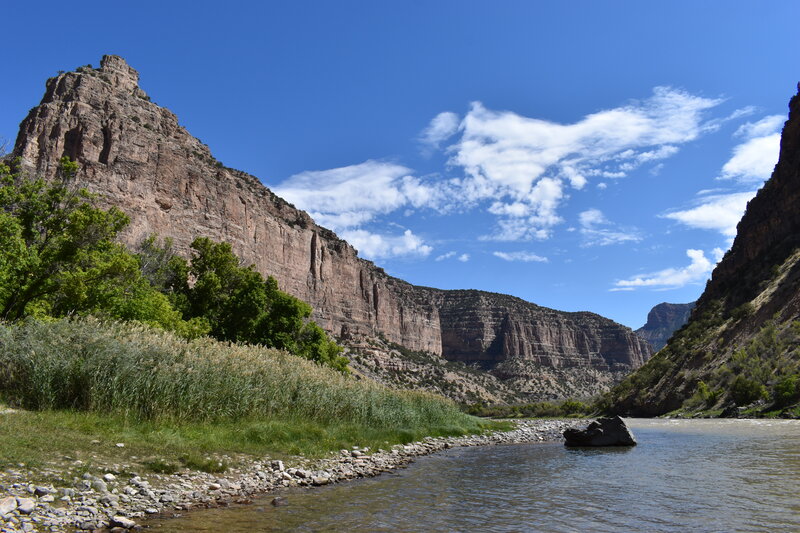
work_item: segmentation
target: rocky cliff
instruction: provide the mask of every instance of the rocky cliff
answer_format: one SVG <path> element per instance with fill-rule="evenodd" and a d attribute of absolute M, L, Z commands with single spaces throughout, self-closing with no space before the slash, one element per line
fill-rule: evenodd
<path fill-rule="evenodd" d="M 680 304 L 666 303 L 659 304 L 652 308 L 647 317 L 647 321 L 645 325 L 634 332 L 650 343 L 656 352 L 665 346 L 670 337 L 688 321 L 691 311 L 694 307 L 695 303 Z"/>
<path fill-rule="evenodd" d="M 122 238 L 133 247 L 152 232 L 173 238 L 178 252 L 187 253 L 190 242 L 199 235 L 230 242 L 237 254 L 261 272 L 275 277 L 282 289 L 312 304 L 315 321 L 347 343 L 379 338 L 414 351 L 461 361 L 476 362 L 489 369 L 505 365 L 504 377 L 513 376 L 513 361 L 525 361 L 549 368 L 591 368 L 590 382 L 608 383 L 608 372 L 635 369 L 650 355 L 649 349 L 627 328 L 591 313 L 561 313 L 506 296 L 470 291 L 441 291 L 417 287 L 392 277 L 370 262 L 359 258 L 354 248 L 270 191 L 255 177 L 222 165 L 201 142 L 180 126 L 176 115 L 152 102 L 138 84 L 138 73 L 118 56 L 104 56 L 98 69 L 86 66 L 48 80 L 44 97 L 22 122 L 13 153 L 28 171 L 48 178 L 55 175 L 59 158 L 66 155 L 80 163 L 80 179 L 89 189 L 99 193 L 107 205 L 117 205 L 130 215 L 132 223 Z"/>
<path fill-rule="evenodd" d="M 800 224 L 800 83 L 797 94 L 789 103 L 789 118 L 783 129 L 779 159 L 771 177 L 748 204 L 745 214 L 737 226 L 737 234 L 732 247 L 715 269 L 686 326 L 676 333 L 667 345 L 645 365 L 615 388 L 606 399 L 608 410 L 635 415 L 657 415 L 679 409 L 693 411 L 707 410 L 713 414 L 738 412 L 743 409 L 778 409 L 800 399 L 800 386 L 793 385 L 800 371 Z"/>

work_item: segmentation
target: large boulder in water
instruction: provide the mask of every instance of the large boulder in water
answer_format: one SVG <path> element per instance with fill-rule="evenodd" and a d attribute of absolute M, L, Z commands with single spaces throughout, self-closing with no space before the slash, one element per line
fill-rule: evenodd
<path fill-rule="evenodd" d="M 608 418 L 600 418 L 592 422 L 583 430 L 576 428 L 568 428 L 563 433 L 565 440 L 565 445 L 570 447 L 589 446 L 633 446 L 637 444 L 632 434 L 621 417 L 616 416 Z"/>

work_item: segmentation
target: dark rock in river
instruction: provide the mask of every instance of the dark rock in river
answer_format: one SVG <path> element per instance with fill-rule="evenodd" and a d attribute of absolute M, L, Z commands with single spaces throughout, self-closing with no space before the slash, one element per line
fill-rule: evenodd
<path fill-rule="evenodd" d="M 573 447 L 582 446 L 633 446 L 637 444 L 632 434 L 623 420 L 618 416 L 607 418 L 600 418 L 590 423 L 586 429 L 582 430 L 575 428 L 568 428 L 563 433 L 565 440 L 565 445 Z"/>
<path fill-rule="evenodd" d="M 287 499 L 283 497 L 275 497 L 271 502 L 272 505 L 277 507 L 278 506 L 285 506 L 289 505 L 289 503 Z"/>

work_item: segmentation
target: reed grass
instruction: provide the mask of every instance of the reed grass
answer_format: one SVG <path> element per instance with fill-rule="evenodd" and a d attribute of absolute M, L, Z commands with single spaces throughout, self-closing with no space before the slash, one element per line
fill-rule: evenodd
<path fill-rule="evenodd" d="M 18 324 L 0 324 L 0 398 L 11 406 L 32 410 L 67 410 L 105 414 L 136 422 L 192 423 L 283 420 L 326 426 L 331 423 L 417 434 L 421 431 L 454 434 L 480 431 L 482 424 L 477 419 L 461 412 L 455 404 L 443 398 L 423 392 L 393 390 L 376 383 L 355 378 L 292 355 L 258 346 L 225 343 L 206 338 L 186 340 L 169 333 L 130 323 L 104 322 L 90 318 L 58 321 L 28 321 Z"/>

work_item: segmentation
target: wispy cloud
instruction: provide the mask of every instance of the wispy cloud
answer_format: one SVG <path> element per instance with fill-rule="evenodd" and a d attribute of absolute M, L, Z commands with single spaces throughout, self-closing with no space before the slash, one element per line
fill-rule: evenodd
<path fill-rule="evenodd" d="M 628 242 L 640 242 L 642 238 L 636 230 L 630 229 L 620 229 L 614 226 L 599 209 L 590 209 L 579 213 L 579 220 L 581 227 L 580 231 L 584 239 L 583 246 L 604 246 Z"/>
<path fill-rule="evenodd" d="M 445 141 L 454 135 L 458 129 L 460 121 L 459 117 L 456 113 L 450 112 L 442 112 L 432 119 L 428 126 L 420 135 L 420 140 L 425 144 L 433 148 L 438 148 Z"/>
<path fill-rule="evenodd" d="M 725 236 L 731 238 L 736 235 L 736 227 L 743 215 L 748 201 L 754 197 L 757 191 L 750 191 L 724 194 L 713 194 L 704 196 L 697 202 L 695 206 L 685 210 L 673 211 L 660 216 L 671 219 L 693 228 L 719 231 Z"/>
<path fill-rule="evenodd" d="M 360 225 L 373 219 L 376 215 L 391 212 L 403 207 L 436 207 L 444 203 L 445 197 L 440 185 L 424 183 L 413 175 L 412 169 L 390 162 L 369 160 L 359 164 L 320 171 L 306 171 L 292 176 L 275 187 L 274 192 L 308 212 L 318 221 L 324 221 L 336 231 Z"/>
<path fill-rule="evenodd" d="M 470 259 L 470 254 L 464 253 L 458 257 L 458 261 L 463 262 L 468 262 Z"/>
<path fill-rule="evenodd" d="M 355 246 L 365 258 L 375 259 L 403 255 L 427 256 L 433 248 L 424 244 L 420 238 L 409 231 L 399 235 L 382 235 L 362 228 L 378 216 L 401 209 L 432 208 L 443 208 L 447 198 L 442 185 L 425 183 L 413 175 L 409 168 L 390 162 L 369 160 L 360 164 L 319 171 L 307 171 L 292 176 L 274 188 L 275 193 L 307 211 L 320 224 L 338 232 Z"/>
<path fill-rule="evenodd" d="M 449 259 L 456 256 L 457 252 L 453 251 L 448 252 L 440 255 L 435 258 L 435 261 L 441 261 Z"/>
<path fill-rule="evenodd" d="M 506 252 L 494 251 L 493 255 L 503 260 L 513 262 L 513 261 L 530 262 L 548 262 L 547 258 L 528 252 L 523 251 L 513 252 Z"/>
<path fill-rule="evenodd" d="M 643 288 L 662 290 L 679 288 L 689 284 L 702 282 L 707 279 L 716 264 L 725 253 L 720 249 L 716 247 L 712 252 L 712 259 L 707 258 L 703 250 L 693 249 L 687 249 L 686 254 L 690 259 L 690 264 L 684 267 L 670 268 L 656 272 L 637 276 L 628 279 L 617 281 L 611 291 L 628 291 Z"/>
<path fill-rule="evenodd" d="M 459 125 L 460 137 L 446 149 L 451 155 L 448 164 L 463 171 L 465 176 L 459 183 L 464 200 L 475 203 L 490 200 L 489 212 L 497 216 L 497 227 L 488 237 L 498 240 L 525 240 L 547 238 L 551 233 L 551 228 L 562 221 L 558 211 L 566 196 L 566 188 L 582 189 L 591 178 L 611 179 L 624 177 L 640 166 L 662 160 L 675 154 L 680 146 L 717 127 L 704 120 L 704 113 L 722 101 L 700 97 L 673 88 L 657 87 L 649 99 L 592 114 L 573 124 L 563 124 L 527 117 L 508 111 L 492 111 L 476 101 Z M 452 131 L 432 122 L 426 131 Z M 448 115 L 451 127 L 455 121 Z"/>

